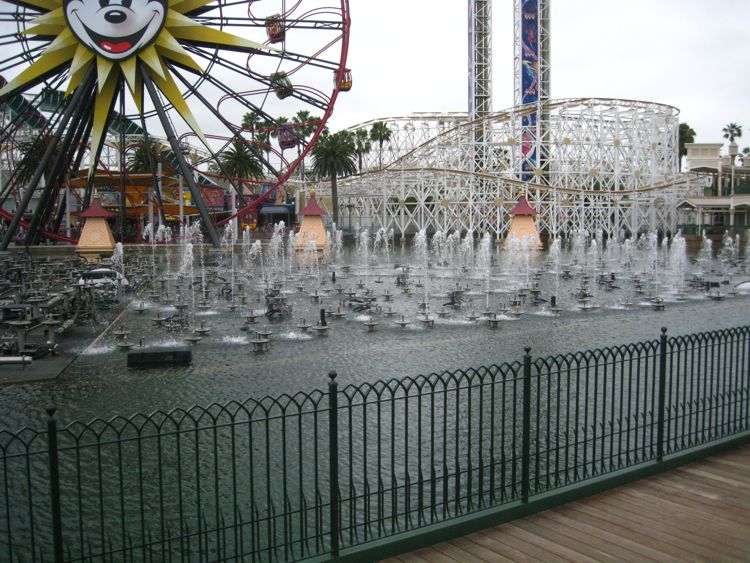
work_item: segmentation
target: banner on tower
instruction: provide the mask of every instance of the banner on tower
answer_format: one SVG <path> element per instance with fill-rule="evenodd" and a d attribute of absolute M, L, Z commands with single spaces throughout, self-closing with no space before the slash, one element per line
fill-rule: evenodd
<path fill-rule="evenodd" d="M 520 32 L 521 42 L 521 104 L 533 104 L 539 101 L 539 75 L 540 71 L 539 56 L 539 9 L 538 0 L 521 0 L 521 28 Z M 522 117 L 522 137 L 521 141 L 522 159 L 522 180 L 530 181 L 537 166 L 538 156 L 536 152 L 535 134 L 537 122 L 537 116 L 534 112 Z"/>

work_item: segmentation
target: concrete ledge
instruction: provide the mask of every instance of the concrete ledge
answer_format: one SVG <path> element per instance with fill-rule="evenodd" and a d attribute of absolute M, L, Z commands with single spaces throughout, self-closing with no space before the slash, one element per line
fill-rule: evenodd
<path fill-rule="evenodd" d="M 0 356 L 0 365 L 5 365 L 22 364 L 24 365 L 32 363 L 32 357 L 27 355 L 21 355 L 19 356 Z"/>

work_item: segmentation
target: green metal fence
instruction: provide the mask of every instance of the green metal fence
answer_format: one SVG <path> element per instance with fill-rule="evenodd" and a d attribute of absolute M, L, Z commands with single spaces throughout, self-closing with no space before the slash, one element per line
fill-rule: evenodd
<path fill-rule="evenodd" d="M 327 390 L 80 423 L 59 427 L 50 408 L 46 430 L 0 431 L 0 559 L 10 561 L 233 561 L 318 559 L 367 560 L 527 513 L 660 470 L 723 445 L 746 440 L 750 429 L 750 326 L 669 338 L 665 331 L 655 340 L 537 359 L 527 349 L 520 362 L 339 388 L 332 372 Z"/>

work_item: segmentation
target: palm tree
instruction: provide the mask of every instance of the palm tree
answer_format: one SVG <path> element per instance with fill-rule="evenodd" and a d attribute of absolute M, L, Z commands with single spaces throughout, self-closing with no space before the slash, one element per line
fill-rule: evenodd
<path fill-rule="evenodd" d="M 695 138 L 696 132 L 686 123 L 680 123 L 678 133 L 679 156 L 680 158 L 687 155 L 686 143 L 693 143 Z M 680 164 L 681 167 L 681 161 Z"/>
<path fill-rule="evenodd" d="M 306 140 L 309 137 L 316 131 L 320 123 L 320 117 L 312 116 L 308 110 L 299 110 L 292 120 L 295 125 L 295 130 L 299 136 Z"/>
<path fill-rule="evenodd" d="M 289 123 L 289 119 L 284 116 L 279 116 L 276 120 L 276 122 L 272 124 L 273 128 L 271 131 L 271 137 L 275 139 L 277 138 L 280 127 Z"/>
<path fill-rule="evenodd" d="M 127 170 L 130 172 L 151 172 L 153 166 L 164 159 L 168 153 L 168 149 L 161 143 L 151 138 L 149 138 L 149 149 L 144 138 L 135 144 L 135 150 L 128 156 L 127 163 Z"/>
<path fill-rule="evenodd" d="M 256 133 L 255 137 L 255 141 L 258 146 L 266 153 L 266 162 L 270 162 L 270 155 L 272 147 L 270 141 L 270 130 L 264 130 Z M 263 127 L 268 126 L 264 122 Z"/>
<path fill-rule="evenodd" d="M 750 147 L 744 147 L 741 152 L 742 166 L 750 165 Z"/>
<path fill-rule="evenodd" d="M 299 110 L 292 120 L 295 125 L 295 133 L 305 141 L 316 131 L 321 121 L 319 117 L 313 116 L 306 110 Z M 305 173 L 305 164 L 303 159 L 300 165 L 300 176 L 304 183 Z M 298 151 L 298 157 L 300 156 L 302 149 L 302 143 L 298 143 L 297 147 Z"/>
<path fill-rule="evenodd" d="M 361 174 L 363 162 L 363 156 L 371 150 L 371 144 L 368 132 L 365 128 L 359 128 L 354 132 L 355 148 L 358 159 L 358 170 Z"/>
<path fill-rule="evenodd" d="M 242 128 L 250 131 L 251 137 L 254 140 L 256 132 L 255 130 L 262 122 L 260 115 L 254 111 L 246 112 L 243 116 L 241 124 Z"/>
<path fill-rule="evenodd" d="M 235 140 L 230 147 L 221 152 L 219 156 L 222 165 L 225 171 L 229 176 L 241 179 L 243 181 L 250 179 L 262 179 L 264 175 L 262 165 L 257 158 L 249 146 L 241 140 Z"/>
<path fill-rule="evenodd" d="M 730 144 L 734 144 L 736 138 L 740 138 L 742 135 L 742 126 L 735 123 L 730 123 L 722 129 L 724 139 L 729 139 Z"/>
<path fill-rule="evenodd" d="M 385 122 L 380 121 L 373 123 L 370 132 L 370 139 L 378 143 L 379 147 L 379 168 L 382 169 L 382 150 L 384 142 L 389 141 L 392 133 Z"/>
<path fill-rule="evenodd" d="M 352 134 L 346 130 L 331 134 L 325 133 L 319 137 L 312 149 L 313 167 L 313 173 L 318 179 L 331 178 L 331 187 L 333 222 L 338 225 L 338 204 L 337 177 L 350 175 L 356 173 L 356 150 Z"/>
<path fill-rule="evenodd" d="M 289 124 L 289 119 L 284 116 L 279 116 L 275 122 L 268 123 L 272 127 L 270 131 L 270 137 L 277 140 L 279 146 L 281 157 L 281 161 L 280 166 L 284 168 L 284 152 L 286 149 L 281 143 L 280 133 L 282 129 L 286 126 L 287 129 L 290 129 Z M 270 153 L 269 156 L 270 159 Z"/>

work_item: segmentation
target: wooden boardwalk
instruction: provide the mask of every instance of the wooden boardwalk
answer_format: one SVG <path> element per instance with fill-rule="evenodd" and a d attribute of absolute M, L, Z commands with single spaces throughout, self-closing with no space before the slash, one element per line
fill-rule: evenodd
<path fill-rule="evenodd" d="M 715 456 L 579 501 L 463 537 L 389 559 L 387 563 L 408 562 L 430 562 L 445 563 L 491 561 L 660 561 L 750 561 L 750 445 Z"/>

